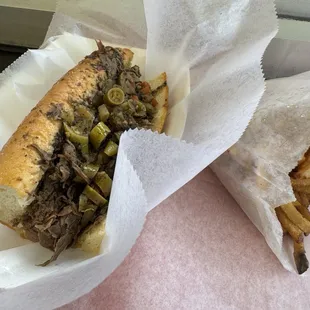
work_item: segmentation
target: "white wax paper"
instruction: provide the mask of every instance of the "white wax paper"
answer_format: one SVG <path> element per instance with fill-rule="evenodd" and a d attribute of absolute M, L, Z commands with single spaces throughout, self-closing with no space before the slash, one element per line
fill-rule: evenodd
<path fill-rule="evenodd" d="M 268 244 L 286 269 L 295 272 L 295 266 L 292 256 L 292 245 L 289 238 L 282 238 L 282 229 L 274 211 L 278 206 L 295 200 L 288 174 L 296 165 L 310 145 L 310 86 L 310 71 L 290 77 L 266 81 L 266 91 L 249 125 L 241 139 L 229 150 L 220 157 L 212 164 L 212 168 L 240 205 L 245 212 L 264 236 Z M 309 237 L 305 237 L 307 251 L 307 242 L 310 246 Z"/>
<path fill-rule="evenodd" d="M 41 50 L 28 52 L 1 75 L 0 96 L 0 144 L 4 144 L 30 110 L 63 74 L 94 48 L 94 42 L 82 37 L 101 39 L 112 44 L 144 48 L 147 44 L 145 78 L 153 78 L 162 71 L 167 71 L 168 77 L 170 110 L 164 134 L 160 135 L 149 131 L 132 130 L 122 135 L 107 218 L 106 235 L 102 245 L 102 255 L 90 258 L 80 250 L 67 250 L 56 262 L 45 268 L 34 266 L 52 253 L 36 244 L 21 245 L 22 241 L 17 236 L 10 246 L 6 244 L 0 253 L 0 307 L 7 309 L 48 309 L 62 305 L 86 293 L 106 278 L 122 261 L 141 232 L 147 212 L 187 182 L 239 139 L 249 122 L 264 91 L 264 83 L 260 65 L 264 50 L 276 32 L 276 18 L 273 4 L 268 0 L 261 1 L 235 0 L 217 0 L 210 3 L 201 0 L 189 1 L 162 0 L 158 1 L 144 0 L 144 9 L 141 1 L 84 1 L 61 1 L 48 32 L 47 39 Z M 143 62 L 143 50 L 137 49 L 134 61 Z M 1 227 L 1 240 L 7 236 L 5 227 Z M 179 139 L 182 134 L 184 141 Z"/>

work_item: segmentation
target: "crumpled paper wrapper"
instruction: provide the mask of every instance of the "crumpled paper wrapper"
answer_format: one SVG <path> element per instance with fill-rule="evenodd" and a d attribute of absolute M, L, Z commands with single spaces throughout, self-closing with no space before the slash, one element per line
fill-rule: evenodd
<path fill-rule="evenodd" d="M 169 100 L 170 109 L 164 134 L 160 135 L 149 131 L 132 130 L 122 135 L 107 218 L 106 231 L 100 255 L 91 257 L 79 250 L 69 249 L 54 263 L 46 268 L 35 266 L 50 256 L 50 252 L 36 244 L 25 243 L 1 225 L 1 240 L 11 238 L 0 250 L 0 304 L 6 309 L 30 308 L 35 309 L 54 308 L 85 294 L 101 282 L 122 262 L 142 230 L 146 213 L 186 183 L 239 139 L 249 122 L 264 91 L 264 84 L 260 64 L 264 50 L 276 32 L 276 18 L 273 4 L 267 0 L 254 2 L 219 0 L 207 4 L 203 1 L 146 0 L 143 7 L 141 1 L 104 1 L 80 1 L 60 1 L 42 49 L 28 52 L 3 73 L 0 77 L 1 146 L 4 144 L 30 110 L 63 74 L 95 47 L 84 37 L 100 39 L 111 44 L 136 47 L 137 61 L 143 62 L 142 48 L 146 47 L 145 79 L 152 78 L 162 71 L 167 71 L 170 91 Z"/>
<path fill-rule="evenodd" d="M 310 121 L 310 71 L 290 77 L 266 81 L 267 89 L 249 125 L 241 139 L 231 148 L 215 161 L 211 167 L 242 208 L 266 239 L 267 243 L 286 269 L 295 272 L 295 266 L 292 255 L 292 243 L 289 237 L 282 238 L 283 232 L 274 210 L 278 206 L 295 200 L 288 174 L 297 164 L 310 145 Z M 305 246 L 310 245 L 310 239 L 305 237 Z"/>

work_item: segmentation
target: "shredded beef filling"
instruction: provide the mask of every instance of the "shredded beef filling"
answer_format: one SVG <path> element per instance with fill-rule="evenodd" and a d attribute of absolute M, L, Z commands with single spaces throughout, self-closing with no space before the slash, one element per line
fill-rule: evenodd
<path fill-rule="evenodd" d="M 152 119 L 155 112 L 156 102 L 148 84 L 139 80 L 141 75 L 137 66 L 125 69 L 120 50 L 109 47 L 105 47 L 98 43 L 101 65 L 96 69 L 100 70 L 104 69 L 107 73 L 107 79 L 98 83 L 98 88 L 94 97 L 86 100 L 82 107 L 75 108 L 73 121 L 69 126 L 62 128 L 61 132 L 55 137 L 53 154 L 49 154 L 35 145 L 28 146 L 36 150 L 40 156 L 40 164 L 45 173 L 33 196 L 33 200 L 22 217 L 16 220 L 16 225 L 22 226 L 28 239 L 38 243 L 54 252 L 51 258 L 41 265 L 45 266 L 56 259 L 62 251 L 74 244 L 78 236 L 91 224 L 99 220 L 106 214 L 109 196 L 109 192 L 104 187 L 110 188 L 108 184 L 112 182 L 116 161 L 118 141 L 115 137 L 122 132 L 131 128 L 150 128 Z M 112 87 L 121 88 L 125 101 L 119 105 L 106 104 L 107 115 L 103 116 L 98 113 L 98 106 L 103 105 L 105 96 Z M 96 148 L 91 134 L 102 121 L 102 117 L 106 118 L 104 122 L 110 130 Z M 68 117 L 64 120 L 60 104 L 53 104 L 46 117 L 56 120 L 61 120 L 66 124 Z M 85 143 L 88 136 L 90 141 Z M 73 136 L 72 132 L 77 135 Z"/>

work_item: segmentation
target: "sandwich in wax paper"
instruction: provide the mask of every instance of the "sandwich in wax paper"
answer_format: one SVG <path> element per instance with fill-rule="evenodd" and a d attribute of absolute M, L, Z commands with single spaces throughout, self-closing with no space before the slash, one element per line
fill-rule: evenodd
<path fill-rule="evenodd" d="M 19 165 L 22 181 L 16 179 L 6 187 L 29 186 L 25 198 L 32 197 L 31 203 L 41 202 L 42 196 L 38 195 L 51 162 L 55 158 L 54 168 L 60 162 L 69 167 L 70 176 L 65 198 L 59 195 L 59 199 L 67 201 L 71 184 L 76 184 L 80 188 L 67 206 L 63 204 L 60 211 L 43 218 L 41 223 L 30 222 L 38 237 L 48 232 L 64 250 L 55 261 L 51 262 L 58 254 L 55 247 L 42 247 L 39 242 L 24 241 L 10 228 L 1 225 L 0 280 L 0 301 L 7 310 L 13 305 L 12 300 L 32 308 L 55 308 L 86 293 L 100 283 L 121 263 L 132 247 L 142 230 L 147 213 L 192 178 L 238 140 L 248 124 L 264 91 L 264 83 L 260 63 L 264 50 L 276 32 L 276 18 L 273 4 L 268 1 L 258 2 L 217 0 L 211 4 L 199 1 L 143 1 L 106 1 L 104 7 L 101 1 L 60 1 L 42 48 L 36 51 L 29 51 L 0 76 L 1 147 L 8 141 L 28 114 L 37 113 L 35 118 L 27 117 L 27 122 L 39 122 L 40 105 L 31 111 L 50 90 L 60 85 L 62 76 L 68 81 L 67 72 L 73 68 L 72 79 L 79 62 L 90 62 L 93 58 L 86 57 L 98 49 L 95 40 L 101 41 L 108 53 L 116 49 L 116 54 L 122 56 L 124 68 L 114 82 L 99 97 L 104 102 L 95 107 L 84 98 L 76 105 L 73 123 L 71 113 L 56 113 L 61 93 L 58 88 L 55 95 L 59 100 L 53 100 L 55 110 L 48 109 L 36 136 L 47 139 L 35 144 L 28 150 L 36 161 L 32 167 Z M 60 219 L 72 214 L 81 218 L 87 213 L 104 217 L 105 223 L 95 248 L 99 251 L 90 253 L 85 246 L 93 243 L 94 237 L 83 239 L 82 230 L 70 231 L 76 221 Z M 82 156 L 77 163 L 63 153 L 66 144 L 78 152 L 91 155 L 101 153 L 106 160 L 116 159 L 114 174 L 109 174 L 108 162 L 97 168 L 97 159 L 89 161 Z M 128 107 L 135 115 L 136 129 L 113 128 L 114 110 L 121 112 L 118 107 L 129 101 Z M 43 136 L 55 127 L 63 129 L 64 147 L 55 154 L 50 142 L 51 138 Z M 161 104 L 168 109 L 162 135 L 151 126 Z M 139 66 L 141 76 L 135 82 L 135 94 L 130 94 L 121 80 L 122 73 L 138 76 L 135 65 Z M 86 75 L 94 76 L 90 67 L 80 85 L 92 91 L 94 80 Z M 37 169 L 31 187 L 24 179 L 23 175 L 30 167 Z M 60 237 L 54 229 L 58 219 L 65 222 Z M 166 83 L 169 89 L 168 101 L 155 97 L 166 89 Z M 87 132 L 79 132 L 80 122 L 87 125 L 94 119 Z M 14 227 L 22 230 L 29 223 L 13 221 Z M 134 52 L 129 68 L 126 55 L 128 50 Z M 73 240 L 59 243 L 63 232 Z M 76 84 L 70 84 L 67 92 L 74 96 Z M 46 162 L 43 170 L 38 168 L 37 161 Z M 23 147 L 29 137 L 25 137 L 18 147 Z M 50 262 L 46 267 L 38 266 L 45 262 Z M 119 142 L 117 133 L 123 130 Z M 86 162 L 94 167 L 83 167 Z M 165 85 L 163 73 L 168 77 Z M 154 110 L 150 115 L 145 109 Z M 153 80 L 162 82 L 153 85 Z M 152 98 L 144 98 L 151 93 Z M 7 159 L 7 167 L 12 163 Z M 8 145 L 14 145 L 14 139 Z M 149 117 L 143 118 L 140 113 Z"/>

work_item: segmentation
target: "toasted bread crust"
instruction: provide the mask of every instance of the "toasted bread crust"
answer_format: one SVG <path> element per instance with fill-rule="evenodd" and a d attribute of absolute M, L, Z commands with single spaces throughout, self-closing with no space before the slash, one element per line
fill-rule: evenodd
<path fill-rule="evenodd" d="M 48 114 L 55 105 L 59 106 L 62 111 L 68 112 L 73 111 L 73 103 L 82 102 L 92 97 L 98 88 L 97 83 L 105 78 L 106 74 L 104 70 L 98 70 L 97 67 L 100 63 L 98 52 L 94 52 L 91 56 L 84 59 L 75 67 L 66 73 L 51 89 L 28 115 L 21 124 L 0 152 L 0 189 L 6 187 L 15 189 L 19 197 L 26 200 L 35 190 L 44 174 L 40 163 L 41 157 L 31 145 L 35 144 L 42 150 L 49 154 L 53 154 L 54 149 L 53 145 L 63 123 L 48 116 Z M 101 222 L 97 222 L 89 227 L 78 239 L 76 246 L 81 248 L 88 252 L 97 253 L 105 233 L 105 219 Z M 154 117 L 152 131 L 162 132 L 168 109 L 168 86 L 163 86 L 158 91 L 155 97 L 158 103 L 156 107 L 157 111 Z M 166 73 L 162 73 L 159 77 L 149 82 L 152 91 L 161 86 L 167 81 Z M 129 63 L 133 57 L 133 53 L 128 49 L 123 49 L 123 53 L 124 63 Z M 0 221 L 0 223 L 5 225 L 10 228 L 18 230 L 12 227 L 11 223 Z M 22 230 L 17 231 L 23 236 Z"/>
<path fill-rule="evenodd" d="M 32 193 L 36 188 L 44 173 L 41 168 L 40 162 L 40 156 L 36 150 L 30 146 L 35 144 L 48 153 L 53 154 L 53 144 L 57 134 L 61 126 L 61 121 L 56 121 L 46 116 L 54 104 L 59 105 L 63 111 L 73 110 L 71 102 L 77 102 L 89 97 L 95 92 L 98 80 L 105 75 L 105 71 L 99 71 L 93 66 L 99 63 L 99 58 L 97 53 L 95 58 L 85 58 L 75 67 L 64 75 L 52 88 L 28 115 L 21 124 L 0 152 L 0 185 L 11 187 L 15 189 L 21 197 L 26 197 Z"/>

